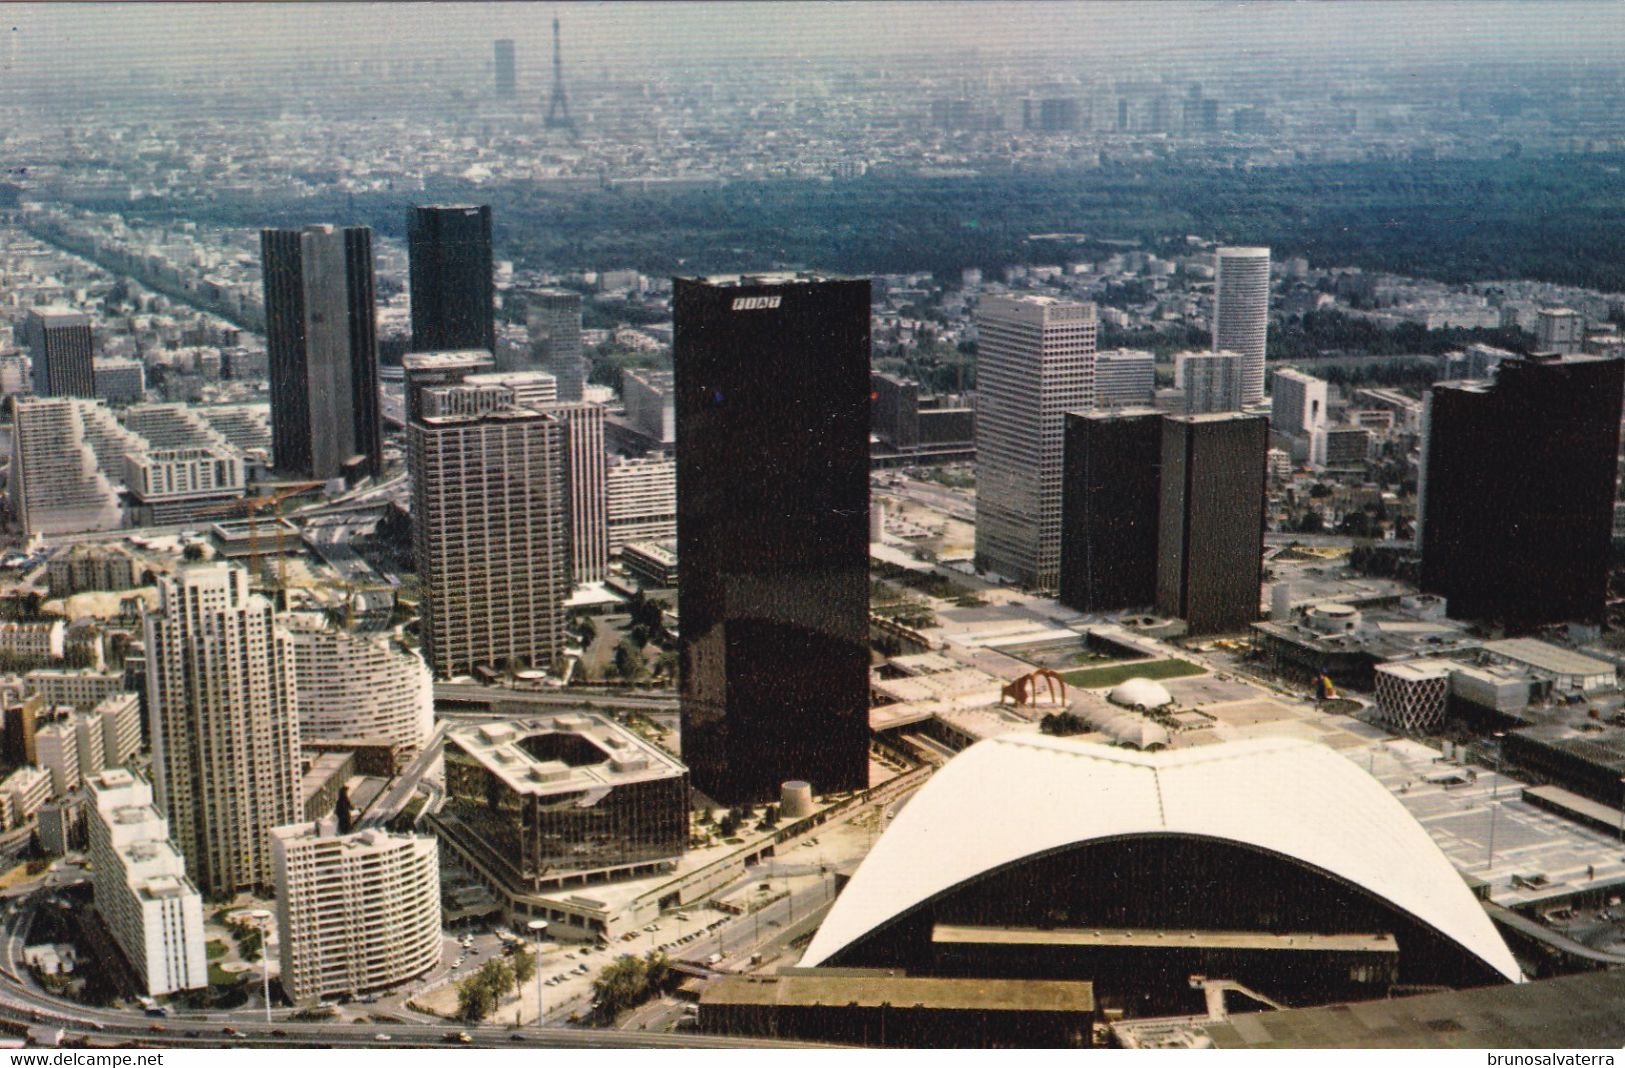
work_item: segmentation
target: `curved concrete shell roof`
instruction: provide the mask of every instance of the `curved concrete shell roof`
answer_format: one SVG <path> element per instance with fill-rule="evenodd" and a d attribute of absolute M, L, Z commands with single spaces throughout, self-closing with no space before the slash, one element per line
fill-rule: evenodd
<path fill-rule="evenodd" d="M 1513 982 L 1521 978 L 1517 963 L 1461 877 L 1422 827 L 1374 778 L 1329 748 L 1297 739 L 1269 738 L 1172 751 L 1140 752 L 1039 735 L 1009 735 L 977 743 L 950 762 L 903 808 L 836 902 L 800 963 L 818 966 L 894 918 L 984 873 L 1033 856 L 1099 839 L 1139 835 L 1179 835 L 1220 839 L 1280 854 L 1361 887 L 1451 939 Z"/>

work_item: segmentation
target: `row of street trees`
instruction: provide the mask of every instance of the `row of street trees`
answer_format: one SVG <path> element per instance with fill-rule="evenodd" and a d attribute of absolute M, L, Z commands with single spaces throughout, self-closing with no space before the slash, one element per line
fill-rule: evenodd
<path fill-rule="evenodd" d="M 463 980 L 458 987 L 458 1019 L 470 1023 L 477 1023 L 488 1018 L 511 992 L 516 992 L 535 975 L 536 961 L 532 952 L 520 951 L 506 958 L 497 958 L 487 961 L 477 972 Z"/>

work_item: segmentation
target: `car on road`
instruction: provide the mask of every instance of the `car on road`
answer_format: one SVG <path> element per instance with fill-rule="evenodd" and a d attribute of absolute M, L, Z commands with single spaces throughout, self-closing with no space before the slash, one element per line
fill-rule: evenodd
<path fill-rule="evenodd" d="M 373 1040 L 377 1042 L 391 1042 L 392 1036 L 387 1033 L 380 1032 L 373 1035 Z"/>
<path fill-rule="evenodd" d="M 223 1028 L 221 1034 L 232 1037 L 240 1036 L 242 1032 L 237 1029 L 236 1027 L 228 1025 Z"/>
<path fill-rule="evenodd" d="M 472 1042 L 472 1037 L 465 1031 L 460 1032 L 448 1032 L 443 1037 L 443 1041 L 449 1043 L 464 1044 L 468 1044 Z"/>
<path fill-rule="evenodd" d="M 274 1037 L 286 1037 L 289 1033 L 285 1030 L 280 1028 L 276 1028 L 269 1033 Z"/>
<path fill-rule="evenodd" d="M 514 1042 L 522 1042 L 527 1041 L 527 1037 L 522 1032 L 514 1031 L 509 1036 L 509 1041 Z"/>

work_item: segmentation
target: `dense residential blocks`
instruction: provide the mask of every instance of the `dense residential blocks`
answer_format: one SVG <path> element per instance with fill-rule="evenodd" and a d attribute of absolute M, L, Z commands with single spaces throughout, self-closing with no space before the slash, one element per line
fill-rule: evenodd
<path fill-rule="evenodd" d="M 93 438 L 106 424 L 97 425 L 107 412 L 91 404 L 68 398 L 19 398 L 14 409 L 12 464 L 7 492 L 25 533 L 46 535 L 118 529 L 124 523 L 124 508 L 119 492 L 120 486 L 101 466 Z"/>

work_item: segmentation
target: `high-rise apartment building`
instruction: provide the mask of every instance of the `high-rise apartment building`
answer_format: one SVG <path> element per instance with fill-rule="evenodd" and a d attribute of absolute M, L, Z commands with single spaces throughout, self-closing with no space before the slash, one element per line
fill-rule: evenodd
<path fill-rule="evenodd" d="M 515 42 L 511 39 L 496 39 L 493 44 L 496 95 L 501 98 L 513 98 L 516 94 L 516 61 Z"/>
<path fill-rule="evenodd" d="M 121 692 L 108 697 L 96 705 L 94 710 L 102 723 L 104 763 L 108 767 L 124 766 L 142 748 L 142 719 L 139 694 Z"/>
<path fill-rule="evenodd" d="M 449 352 L 410 353 L 403 357 L 404 401 L 405 417 L 408 423 L 420 417 L 422 391 L 430 387 L 460 383 L 472 375 L 490 371 L 494 365 L 494 357 L 488 352 L 481 350 L 461 350 Z"/>
<path fill-rule="evenodd" d="M 1156 601 L 1163 415 L 1147 407 L 1108 412 L 1067 413 L 1065 425 L 1063 524 L 1059 601 L 1080 611 L 1107 611 L 1150 606 Z"/>
<path fill-rule="evenodd" d="M 95 397 L 112 405 L 120 406 L 141 403 L 145 398 L 145 366 L 140 360 L 108 357 L 96 360 L 94 366 Z"/>
<path fill-rule="evenodd" d="M 1150 351 L 1118 349 L 1097 353 L 1095 359 L 1095 409 L 1110 409 L 1150 405 L 1155 387 L 1154 356 Z"/>
<path fill-rule="evenodd" d="M 29 310 L 22 324 L 22 338 L 29 351 L 33 374 L 33 391 L 40 397 L 71 397 L 92 398 L 96 396 L 92 332 L 89 318 L 85 314 L 64 308 L 35 308 Z"/>
<path fill-rule="evenodd" d="M 301 819 L 298 728 L 294 669 L 287 641 L 268 600 L 249 591 L 247 572 L 224 564 L 194 566 L 159 580 L 159 611 L 147 613 L 144 620 L 148 700 L 156 791 L 193 878 L 207 894 L 228 894 L 272 885 L 273 878 L 269 833 L 272 828 Z"/>
<path fill-rule="evenodd" d="M 375 476 L 382 470 L 382 453 L 371 231 L 365 227 L 338 228 L 324 224 L 297 230 L 261 230 L 261 248 L 271 400 L 274 461 L 281 472 L 317 479 L 333 478 L 359 458 L 363 470 Z"/>
<path fill-rule="evenodd" d="M 617 554 L 629 544 L 646 541 L 663 541 L 675 538 L 677 530 L 676 460 L 666 456 L 653 455 L 633 458 L 617 457 L 606 469 L 605 490 L 608 552 Z"/>
<path fill-rule="evenodd" d="M 51 776 L 52 797 L 61 797 L 78 787 L 81 775 L 78 747 L 79 735 L 72 714 L 65 714 L 35 727 L 34 740 L 39 763 Z"/>
<path fill-rule="evenodd" d="M 1567 355 L 1582 353 L 1585 340 L 1586 321 L 1584 316 L 1570 308 L 1542 308 L 1537 313 L 1534 332 L 1538 351 Z"/>
<path fill-rule="evenodd" d="M 153 789 L 144 779 L 125 769 L 112 769 L 88 778 L 88 835 L 95 907 L 109 933 L 133 968 L 146 995 L 157 996 L 206 987 L 209 983 L 202 896 L 187 874 L 185 860 L 170 838 L 168 822 L 153 804 Z"/>
<path fill-rule="evenodd" d="M 673 377 L 671 372 L 637 369 L 627 369 L 622 372 L 622 396 L 627 421 L 652 443 L 658 445 L 669 445 L 675 441 L 675 409 L 673 393 Z"/>
<path fill-rule="evenodd" d="M 718 800 L 759 800 L 773 797 L 786 779 L 807 780 L 820 792 L 866 788 L 868 777 L 868 476 L 870 283 L 866 280 L 787 274 L 674 279 L 681 682 L 683 751 L 696 786 Z"/>
<path fill-rule="evenodd" d="M 604 438 L 604 408 L 590 401 L 535 406 L 563 423 L 565 431 L 571 574 L 575 583 L 602 581 L 606 572 L 609 554 L 606 509 L 606 456 Z"/>
<path fill-rule="evenodd" d="M 1237 411 L 1241 408 L 1246 365 L 1238 354 L 1226 351 L 1214 352 L 1184 352 L 1175 355 L 1175 387 L 1184 391 L 1184 414 L 1202 414 Z"/>
<path fill-rule="evenodd" d="M 977 463 L 976 566 L 1040 590 L 1055 590 L 1060 578 L 1061 490 L 1065 412 L 1095 406 L 1096 305 L 1040 296 L 984 296 L 978 310 L 978 364 L 975 432 Z"/>
<path fill-rule="evenodd" d="M 433 679 L 422 659 L 382 635 L 362 634 L 329 626 L 321 615 L 289 615 L 286 634 L 293 654 L 301 740 L 354 740 L 387 741 L 406 759 L 422 750 L 433 732 Z"/>
<path fill-rule="evenodd" d="M 305 823 L 278 828 L 272 831 L 282 987 L 290 1000 L 300 1006 L 331 997 L 351 997 L 404 982 L 434 968 L 440 961 L 442 942 L 438 846 L 433 838 L 371 830 L 339 834 Z"/>
<path fill-rule="evenodd" d="M 69 398 L 19 398 L 14 409 L 12 462 L 8 495 L 24 532 L 31 536 L 110 530 L 122 527 L 125 515 L 119 484 L 102 469 L 93 442 L 96 426 L 97 405 Z"/>
<path fill-rule="evenodd" d="M 1258 619 L 1261 593 L 1268 420 L 1234 413 L 1164 417 L 1160 479 L 1157 611 L 1186 621 L 1192 636 L 1245 630 Z"/>
<path fill-rule="evenodd" d="M 1502 359 L 1492 381 L 1441 383 L 1430 389 L 1425 402 L 1417 538 L 1422 553 L 1421 588 L 1445 597 L 1452 617 L 1498 623 L 1514 633 L 1565 621 L 1602 622 L 1608 591 L 1609 557 L 1625 379 L 1625 362 L 1584 356 Z"/>
<path fill-rule="evenodd" d="M 435 385 L 418 391 L 420 415 L 408 424 L 408 455 L 412 492 L 413 545 L 418 574 L 428 593 L 424 629 L 426 657 L 438 677 L 467 674 L 479 668 L 552 667 L 564 644 L 564 603 L 570 593 L 567 463 L 568 426 L 561 418 L 514 404 L 512 391 L 502 385 Z"/>
<path fill-rule="evenodd" d="M 507 406 L 536 410 L 554 417 L 564 425 L 569 547 L 572 579 L 578 583 L 600 581 L 606 573 L 609 552 L 606 513 L 604 409 L 594 402 L 560 402 L 556 377 L 545 371 L 485 371 L 491 361 L 481 353 L 418 353 L 405 357 L 409 409 L 421 413 L 420 392 L 427 384 L 457 385 L 463 388 L 436 391 L 435 414 L 443 416 L 478 414 Z"/>
<path fill-rule="evenodd" d="M 569 290 L 541 289 L 527 295 L 527 322 L 534 366 L 550 373 L 558 380 L 558 400 L 572 402 L 583 400 L 588 368 L 582 349 L 582 303 L 580 294 Z"/>
<path fill-rule="evenodd" d="M 1212 338 L 1212 351 L 1235 351 L 1242 359 L 1242 404 L 1251 404 L 1264 399 L 1266 350 L 1270 295 L 1270 249 L 1263 247 L 1220 247 L 1217 252 Z"/>
<path fill-rule="evenodd" d="M 1307 437 L 1328 423 L 1328 382 L 1293 368 L 1277 370 L 1272 377 L 1271 400 L 1271 431 L 1295 437 Z"/>
<path fill-rule="evenodd" d="M 417 206 L 409 210 L 407 226 L 412 343 L 413 352 L 434 352 L 477 349 L 496 353 L 491 209 L 488 205 L 472 206 Z"/>

